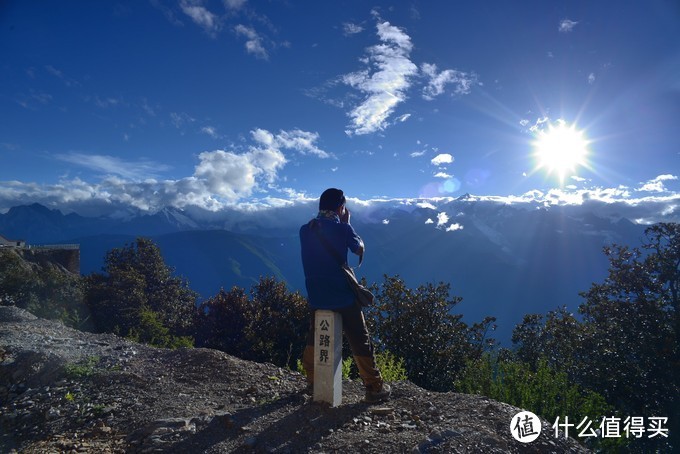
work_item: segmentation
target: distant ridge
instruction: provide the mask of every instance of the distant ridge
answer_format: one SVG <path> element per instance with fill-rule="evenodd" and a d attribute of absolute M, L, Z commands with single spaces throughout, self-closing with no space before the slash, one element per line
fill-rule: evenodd
<path fill-rule="evenodd" d="M 351 221 L 368 246 L 365 261 L 357 273 L 371 282 L 381 283 L 384 275 L 398 275 L 412 288 L 430 281 L 451 283 L 451 295 L 463 296 L 463 301 L 456 309 L 470 323 L 489 315 L 497 317 L 499 328 L 495 335 L 508 344 L 512 329 L 526 313 L 544 313 L 564 304 L 574 311 L 581 301 L 578 294 L 606 277 L 608 265 L 602 247 L 614 243 L 637 246 L 642 238 L 645 226 L 635 224 L 624 218 L 571 207 L 528 207 L 482 201 L 466 193 L 459 198 L 439 201 L 437 206 L 425 205 L 381 204 L 371 211 L 355 210 Z M 191 287 L 205 299 L 234 284 L 247 289 L 262 276 L 273 276 L 286 282 L 291 289 L 306 293 L 299 252 L 298 228 L 315 214 L 307 207 L 246 215 L 242 213 L 221 219 L 170 208 L 155 213 L 127 217 L 123 219 L 89 218 L 74 214 L 64 215 L 59 211 L 35 204 L 11 209 L 0 217 L 0 234 L 12 238 L 24 238 L 30 243 L 77 243 L 81 245 L 81 270 L 85 274 L 101 270 L 105 251 L 134 241 L 137 236 L 149 236 L 159 245 L 167 263 L 188 280 Z M 447 227 L 455 223 L 460 227 L 448 232 Z"/>

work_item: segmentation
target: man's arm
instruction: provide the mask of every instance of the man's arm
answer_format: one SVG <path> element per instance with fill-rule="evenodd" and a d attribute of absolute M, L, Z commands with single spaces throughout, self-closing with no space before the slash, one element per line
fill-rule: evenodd
<path fill-rule="evenodd" d="M 364 255 L 365 247 L 363 241 L 356 233 L 353 228 L 351 230 L 353 235 L 353 239 L 356 245 L 355 248 L 350 247 L 350 250 L 355 254 L 361 257 Z M 351 214 L 349 210 L 345 207 L 340 217 L 340 221 L 347 224 L 351 226 L 350 222 Z"/>
<path fill-rule="evenodd" d="M 365 250 L 363 241 L 360 237 L 359 239 L 359 245 L 356 251 L 353 251 L 356 255 L 361 256 L 363 256 Z"/>

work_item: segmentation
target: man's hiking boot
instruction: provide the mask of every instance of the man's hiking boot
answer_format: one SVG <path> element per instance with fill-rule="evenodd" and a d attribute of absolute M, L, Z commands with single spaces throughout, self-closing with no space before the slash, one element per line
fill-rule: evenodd
<path fill-rule="evenodd" d="M 376 391 L 366 390 L 365 401 L 371 403 L 375 403 L 382 402 L 388 400 L 391 394 L 391 388 L 388 384 L 383 384 L 381 391 Z"/>

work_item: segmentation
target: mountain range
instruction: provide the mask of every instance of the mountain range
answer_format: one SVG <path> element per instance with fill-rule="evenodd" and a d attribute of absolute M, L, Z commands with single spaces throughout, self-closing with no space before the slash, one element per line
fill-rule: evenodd
<path fill-rule="evenodd" d="M 623 218 L 569 206 L 515 205 L 484 200 L 467 195 L 459 198 L 434 201 L 389 202 L 353 208 L 352 223 L 368 247 L 364 263 L 356 272 L 371 282 L 383 283 L 383 275 L 399 275 L 411 289 L 428 282 L 451 283 L 451 295 L 464 297 L 454 311 L 463 314 L 466 322 L 473 323 L 488 315 L 497 317 L 498 330 L 493 336 L 507 346 L 513 327 L 528 313 L 543 313 L 563 305 L 575 312 L 581 300 L 578 294 L 606 277 L 608 266 L 602 247 L 614 243 L 638 246 L 643 238 L 645 227 Z M 204 298 L 236 285 L 247 289 L 262 276 L 273 276 L 286 282 L 290 289 L 305 292 L 299 249 L 298 228 L 315 214 L 312 203 L 262 212 L 210 214 L 167 208 L 152 214 L 138 213 L 112 217 L 87 217 L 74 213 L 69 214 L 37 204 L 17 206 L 0 215 L 0 234 L 8 238 L 26 240 L 28 244 L 79 243 L 81 251 L 81 273 L 86 274 L 101 270 L 106 250 L 133 242 L 138 235 L 152 238 L 160 248 L 166 262 Z"/>

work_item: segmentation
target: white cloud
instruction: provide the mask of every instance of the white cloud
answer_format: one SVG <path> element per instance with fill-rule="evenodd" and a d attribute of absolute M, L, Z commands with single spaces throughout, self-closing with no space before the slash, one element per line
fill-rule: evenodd
<path fill-rule="evenodd" d="M 223 2 L 225 6 L 228 10 L 237 10 L 242 8 L 247 2 L 247 0 L 223 0 Z"/>
<path fill-rule="evenodd" d="M 435 210 L 436 208 L 432 203 L 428 202 L 420 202 L 415 205 L 419 207 L 419 208 L 423 208 Z"/>
<path fill-rule="evenodd" d="M 440 178 L 447 179 L 452 178 L 452 175 L 448 174 L 444 172 L 439 172 L 435 174 L 434 175 L 435 178 Z"/>
<path fill-rule="evenodd" d="M 315 144 L 319 137 L 318 133 L 307 132 L 299 129 L 296 129 L 289 132 L 287 131 L 281 131 L 277 138 L 278 141 L 282 147 L 293 149 L 303 154 L 314 154 L 321 158 L 326 158 L 330 157 L 330 154 L 318 148 Z"/>
<path fill-rule="evenodd" d="M 418 152 L 414 152 L 410 153 L 410 156 L 416 158 L 414 157 L 419 157 L 424 155 L 425 153 L 425 151 L 416 151 Z"/>
<path fill-rule="evenodd" d="M 80 86 L 80 82 L 67 76 L 60 70 L 50 65 L 45 66 L 45 68 L 48 73 L 62 81 L 66 86 L 70 88 Z"/>
<path fill-rule="evenodd" d="M 206 5 L 211 2 L 207 0 L 179 0 L 180 10 L 214 39 L 225 27 L 225 19 L 236 17 L 245 9 L 247 0 L 221 0 L 224 8 L 221 16 L 211 11 Z M 264 39 L 253 27 L 241 24 L 227 28 L 232 30 L 237 37 L 245 37 L 245 51 L 259 59 L 268 60 L 269 56 L 264 44 Z M 183 27 L 183 22 L 175 17 L 175 13 L 160 0 L 150 0 L 153 6 L 162 11 L 168 20 L 175 25 Z M 278 44 L 283 47 L 291 45 L 287 41 Z"/>
<path fill-rule="evenodd" d="M 388 219 L 383 219 L 382 222 L 383 225 L 388 225 L 390 222 L 390 220 Z"/>
<path fill-rule="evenodd" d="M 663 174 L 665 175 L 660 175 L 653 179 L 645 183 L 640 183 L 643 185 L 635 191 L 644 192 L 667 192 L 664 182 L 667 181 L 673 181 L 678 180 L 678 176 L 667 174 Z"/>
<path fill-rule="evenodd" d="M 444 93 L 446 85 L 450 84 L 454 84 L 454 93 L 460 95 L 465 94 L 469 94 L 473 85 L 477 82 L 477 77 L 473 74 L 471 75 L 461 71 L 449 69 L 438 73 L 436 65 L 426 63 L 421 66 L 421 71 L 428 80 L 428 82 L 422 93 L 423 98 L 427 100 L 432 100 L 436 97 Z"/>
<path fill-rule="evenodd" d="M 185 126 L 193 123 L 197 120 L 185 113 L 181 113 L 171 112 L 170 115 L 170 121 L 177 129 L 181 129 Z"/>
<path fill-rule="evenodd" d="M 419 68 L 408 58 L 413 47 L 409 36 L 399 28 L 385 21 L 377 24 L 377 33 L 381 43 L 368 48 L 365 62 L 370 68 L 342 76 L 342 81 L 346 84 L 357 89 L 365 95 L 365 100 L 348 114 L 351 120 L 347 134 L 363 135 L 383 130 L 387 127 L 387 120 L 394 111 L 397 105 L 406 100 L 406 91 L 411 87 L 411 78 L 417 74 Z"/>
<path fill-rule="evenodd" d="M 220 26 L 217 16 L 211 12 L 203 5 L 201 0 L 180 0 L 180 7 L 185 14 L 190 17 L 193 22 L 202 28 L 209 34 L 214 36 L 215 33 L 219 30 Z"/>
<path fill-rule="evenodd" d="M 221 150 L 210 152 L 204 152 L 199 155 L 200 164 L 195 168 L 194 175 L 205 187 L 210 193 L 232 201 L 242 197 L 250 196 L 256 184 L 256 177 L 265 171 L 256 164 L 258 160 L 251 154 L 238 154 Z M 285 159 L 282 155 L 278 157 L 278 161 L 285 163 Z"/>
<path fill-rule="evenodd" d="M 97 107 L 104 109 L 108 109 L 109 108 L 118 106 L 121 102 L 121 100 L 116 98 L 111 97 L 101 98 L 98 96 L 93 97 L 93 101 Z"/>
<path fill-rule="evenodd" d="M 47 93 L 41 92 L 37 92 L 31 88 L 28 95 L 19 93 L 15 101 L 23 108 L 31 110 L 35 110 L 41 106 L 46 105 L 52 102 L 53 96 Z"/>
<path fill-rule="evenodd" d="M 181 208 L 195 206 L 206 210 L 217 211 L 236 204 L 249 205 L 245 200 L 257 193 L 268 194 L 262 199 L 265 206 L 281 205 L 281 200 L 270 195 L 270 191 L 280 192 L 290 197 L 290 190 L 280 189 L 274 183 L 278 178 L 278 173 L 286 165 L 287 160 L 282 150 L 288 149 L 303 154 L 312 154 L 322 157 L 331 156 L 316 146 L 317 134 L 300 130 L 284 131 L 275 134 L 263 129 L 256 129 L 251 132 L 253 144 L 244 152 L 222 150 L 206 151 L 198 155 L 199 161 L 190 177 L 158 181 L 158 173 L 170 169 L 165 165 L 147 160 L 124 161 L 116 157 L 75 153 L 57 155 L 56 159 L 102 173 L 101 180 L 97 183 L 85 182 L 79 179 L 66 180 L 55 185 L 41 185 L 33 183 L 9 182 L 0 182 L 0 210 L 4 205 L 11 206 L 38 201 L 47 205 L 77 206 L 81 212 L 86 212 L 95 205 L 109 214 L 115 206 L 153 211 L 168 206 Z"/>
<path fill-rule="evenodd" d="M 62 78 L 64 77 L 62 71 L 61 71 L 54 67 L 50 65 L 48 65 L 44 67 L 47 71 L 47 72 L 56 77 L 61 79 Z"/>
<path fill-rule="evenodd" d="M 254 140 L 262 145 L 269 147 L 293 149 L 303 154 L 312 154 L 322 158 L 330 158 L 331 154 L 318 148 L 315 143 L 319 137 L 318 133 L 309 132 L 296 129 L 289 131 L 281 131 L 275 136 L 267 130 L 257 129 L 251 132 Z"/>
<path fill-rule="evenodd" d="M 544 127 L 544 125 L 549 123 L 550 119 L 550 118 L 546 116 L 544 117 L 539 118 L 535 121 L 534 125 L 529 128 L 529 132 L 535 133 L 542 130 Z"/>
<path fill-rule="evenodd" d="M 566 33 L 571 32 L 578 23 L 578 22 L 570 20 L 571 19 L 564 19 L 560 21 L 558 29 L 560 33 Z"/>
<path fill-rule="evenodd" d="M 250 158 L 252 163 L 263 172 L 266 181 L 270 183 L 276 179 L 278 170 L 284 166 L 287 161 L 283 153 L 278 148 L 268 148 L 264 149 L 254 149 L 245 155 Z"/>
<path fill-rule="evenodd" d="M 270 144 L 263 146 L 254 146 L 246 153 L 237 153 L 230 151 L 218 150 L 199 154 L 200 163 L 196 167 L 193 177 L 203 184 L 209 193 L 233 202 L 245 197 L 249 197 L 258 186 L 258 179 L 271 183 L 276 179 L 278 171 L 285 165 L 287 161 L 284 155 L 276 144 Z M 268 132 L 263 130 L 259 130 L 263 135 Z"/>
<path fill-rule="evenodd" d="M 450 164 L 454 161 L 454 157 L 451 154 L 445 153 L 438 155 L 430 161 L 433 165 L 440 166 L 444 164 Z"/>
<path fill-rule="evenodd" d="M 267 147 L 274 146 L 275 140 L 274 135 L 270 132 L 264 129 L 256 128 L 255 130 L 251 131 L 251 135 L 254 140 L 258 143 Z"/>
<path fill-rule="evenodd" d="M 595 82 L 596 78 L 596 77 L 594 73 L 590 73 L 588 76 L 588 83 L 592 85 Z"/>
<path fill-rule="evenodd" d="M 670 192 L 641 197 L 634 197 L 632 192 L 626 186 L 610 187 L 595 187 L 574 190 L 552 189 L 546 192 L 535 190 L 519 195 L 497 196 L 480 196 L 472 195 L 466 198 L 466 203 L 474 203 L 482 210 L 494 207 L 512 206 L 516 209 L 534 210 L 539 209 L 545 210 L 558 209 L 566 216 L 581 218 L 587 213 L 595 213 L 599 217 L 616 220 L 624 218 L 637 223 L 680 222 L 680 192 Z M 413 199 L 381 199 L 365 201 L 362 205 L 368 210 L 374 210 L 380 205 L 419 206 L 423 203 L 429 204 L 445 214 L 447 209 L 458 209 L 455 204 L 459 203 L 456 197 L 430 197 Z M 435 220 L 424 221 L 428 224 L 435 224 L 440 228 L 448 224 L 449 216 L 444 217 L 440 213 Z M 355 210 L 355 216 L 366 216 L 366 212 Z"/>
<path fill-rule="evenodd" d="M 255 57 L 266 60 L 269 58 L 268 53 L 264 47 L 262 41 L 262 37 L 254 29 L 241 24 L 238 24 L 234 30 L 238 36 L 244 36 L 246 39 L 245 47 L 247 52 L 254 55 Z"/>
<path fill-rule="evenodd" d="M 90 155 L 82 153 L 71 152 L 54 156 L 59 160 L 75 164 L 106 175 L 117 175 L 126 179 L 138 181 L 157 176 L 159 172 L 163 172 L 169 170 L 169 166 L 149 160 L 142 159 L 134 161 L 125 161 L 116 157 L 105 155 Z"/>
<path fill-rule="evenodd" d="M 150 105 L 149 104 L 147 99 L 143 97 L 141 107 L 148 116 L 154 117 L 156 116 L 156 112 L 154 108 Z"/>
<path fill-rule="evenodd" d="M 343 23 L 343 31 L 344 35 L 348 36 L 357 34 L 362 32 L 363 31 L 363 27 L 359 25 L 352 23 Z"/>
<path fill-rule="evenodd" d="M 219 185 L 218 175 L 230 175 L 227 169 L 241 165 L 248 171 L 250 165 L 259 168 L 263 161 L 253 156 L 237 157 L 245 153 L 230 152 L 237 158 L 206 151 L 192 175 L 178 180 L 160 180 L 150 179 L 132 181 L 116 176 L 106 177 L 97 182 L 87 182 L 78 178 L 64 179 L 55 184 L 13 181 L 0 181 L 0 213 L 16 205 L 38 203 L 67 212 L 75 211 L 82 215 L 93 216 L 132 213 L 138 210 L 156 211 L 167 206 L 180 208 L 202 219 L 215 217 L 232 222 L 254 214 L 262 224 L 290 227 L 314 211 L 319 194 L 310 195 L 266 182 L 265 169 L 255 170 L 255 186 L 251 187 L 252 197 L 231 200 L 209 191 L 208 185 Z M 520 195 L 498 196 L 471 196 L 466 199 L 465 204 L 473 203 L 480 208 L 478 213 L 494 207 L 509 207 L 527 210 L 544 210 L 559 209 L 563 216 L 581 218 L 588 213 L 595 213 L 599 217 L 616 221 L 623 218 L 642 224 L 661 222 L 680 222 L 680 192 L 653 193 L 643 196 L 623 186 L 610 188 L 596 187 L 575 190 L 555 189 L 546 192 L 535 190 Z M 386 218 L 384 207 L 397 208 L 409 212 L 418 207 L 431 209 L 437 212 L 460 212 L 456 197 L 439 197 L 404 199 L 351 199 L 353 213 L 357 218 L 379 223 Z M 224 193 L 243 195 L 251 182 L 244 180 L 239 186 L 217 188 Z M 422 221 L 426 224 L 436 224 L 441 229 L 448 228 L 449 216 L 440 215 Z M 201 175 L 197 175 L 199 166 Z"/>
<path fill-rule="evenodd" d="M 213 138 L 218 138 L 219 136 L 215 127 L 210 126 L 206 126 L 201 128 L 201 132 Z"/>
<path fill-rule="evenodd" d="M 452 224 L 448 226 L 445 230 L 447 232 L 462 230 L 463 230 L 464 227 L 461 224 L 457 223 L 452 223 Z"/>

